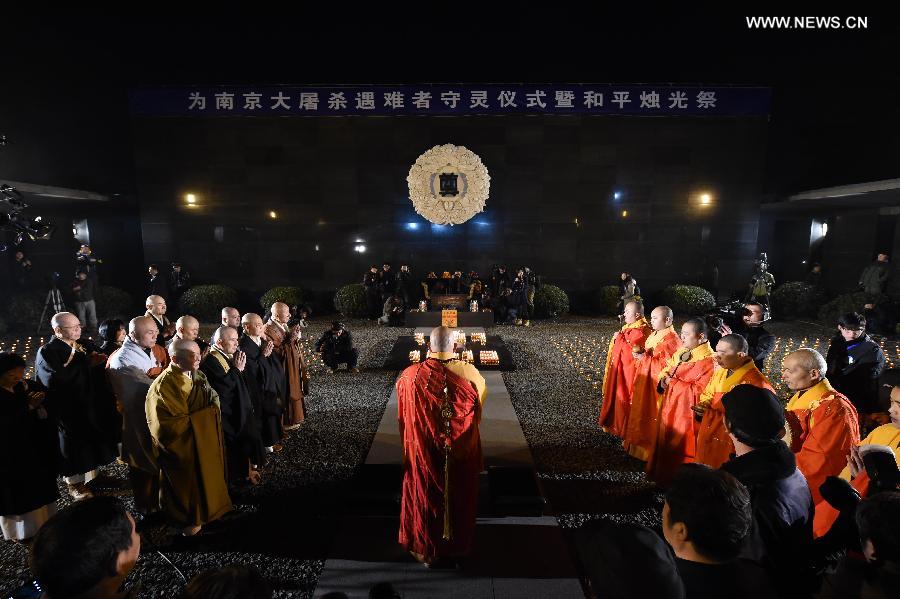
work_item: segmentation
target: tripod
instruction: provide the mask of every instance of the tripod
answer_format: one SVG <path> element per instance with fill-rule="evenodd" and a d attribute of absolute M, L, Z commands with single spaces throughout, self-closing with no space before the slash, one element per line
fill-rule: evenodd
<path fill-rule="evenodd" d="M 52 310 L 51 315 L 65 311 L 66 309 L 61 293 L 57 286 L 54 284 L 48 292 L 40 319 L 37 325 L 37 334 L 40 334 L 43 327 L 47 321 L 45 319 L 48 309 Z"/>

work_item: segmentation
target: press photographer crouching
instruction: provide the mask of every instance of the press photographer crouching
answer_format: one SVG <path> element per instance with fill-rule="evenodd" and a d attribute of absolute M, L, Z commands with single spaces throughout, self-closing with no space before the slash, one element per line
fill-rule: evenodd
<path fill-rule="evenodd" d="M 717 308 L 714 312 L 707 315 L 705 319 L 710 329 L 710 343 L 714 348 L 720 337 L 734 333 L 739 334 L 747 340 L 749 348 L 749 354 L 760 371 L 764 371 L 764 362 L 775 346 L 776 337 L 762 326 L 770 318 L 763 306 L 755 302 L 742 303 L 738 302 L 732 302 Z"/>

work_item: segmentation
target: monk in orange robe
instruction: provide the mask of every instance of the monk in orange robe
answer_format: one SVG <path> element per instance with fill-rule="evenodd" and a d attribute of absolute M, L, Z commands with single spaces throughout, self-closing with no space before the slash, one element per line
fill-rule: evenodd
<path fill-rule="evenodd" d="M 290 308 L 286 303 L 276 302 L 271 306 L 271 317 L 266 326 L 265 332 L 266 336 L 273 344 L 273 351 L 278 357 L 283 367 L 286 379 L 286 395 L 283 416 L 284 430 L 293 430 L 299 428 L 305 418 L 306 408 L 305 404 L 304 383 L 308 383 L 309 377 L 307 366 L 299 346 L 300 331 L 297 325 L 289 329 L 288 324 L 290 317 Z"/>
<path fill-rule="evenodd" d="M 858 445 L 860 440 L 858 418 L 856 410 L 846 397 L 833 389 L 825 376 L 827 365 L 824 357 L 814 349 L 802 348 L 784 357 L 782 369 L 782 378 L 791 390 L 796 391 L 786 406 L 786 441 L 796 455 L 798 468 L 807 478 L 817 513 L 829 505 L 821 498 L 820 487 L 827 477 L 839 475 L 846 465 L 852 447 Z M 824 532 L 814 527 L 814 535 L 819 536 Z"/>
<path fill-rule="evenodd" d="M 741 384 L 748 384 L 774 392 L 771 383 L 757 368 L 753 360 L 749 355 L 749 346 L 747 340 L 740 335 L 732 333 L 724 336 L 718 341 L 713 358 L 717 366 L 709 383 L 701 395 L 700 400 L 694 411 L 702 417 L 699 428 L 695 461 L 717 469 L 728 460 L 730 455 L 734 453 L 734 445 L 725 426 L 725 411 L 721 399 L 724 394 Z"/>
<path fill-rule="evenodd" d="M 643 305 L 637 301 L 629 301 L 624 308 L 624 324 L 619 331 L 614 334 L 609 346 L 604 374 L 601 411 L 598 423 L 603 430 L 619 437 L 623 437 L 631 403 L 635 369 L 634 353 L 643 349 L 646 340 L 652 331 L 643 314 Z"/>
<path fill-rule="evenodd" d="M 659 373 L 680 346 L 680 339 L 673 326 L 673 311 L 667 306 L 659 306 L 652 311 L 650 321 L 653 331 L 646 340 L 643 351 L 634 354 L 636 364 L 631 406 L 624 436 L 624 448 L 630 455 L 647 462 L 650 458 L 650 453 L 657 441 L 659 407 L 662 397 L 657 388 Z"/>
<path fill-rule="evenodd" d="M 695 419 L 693 410 L 710 380 L 715 366 L 712 349 L 707 340 L 707 325 L 702 319 L 695 318 L 689 320 L 682 325 L 680 337 L 683 344 L 659 374 L 659 386 L 664 394 L 660 410 L 657 442 L 646 468 L 649 477 L 660 485 L 668 485 L 682 464 L 694 461 L 696 453 L 696 434 L 698 424 Z"/>
<path fill-rule="evenodd" d="M 412 365 L 402 372 L 396 384 L 398 399 L 398 416 L 404 454 L 399 543 L 418 560 L 428 565 L 469 553 L 473 544 L 478 502 L 478 478 L 483 466 L 479 427 L 482 397 L 483 379 L 474 367 L 467 364 L 463 367 L 454 359 L 452 331 L 446 327 L 438 327 L 431 331 L 429 356 L 424 362 Z"/>

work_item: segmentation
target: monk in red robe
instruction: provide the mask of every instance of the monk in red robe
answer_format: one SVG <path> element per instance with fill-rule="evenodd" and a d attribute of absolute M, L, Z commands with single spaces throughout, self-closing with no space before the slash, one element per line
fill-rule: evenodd
<path fill-rule="evenodd" d="M 685 322 L 681 329 L 681 347 L 659 374 L 659 387 L 664 393 L 660 411 L 657 442 L 647 466 L 648 476 L 659 484 L 665 486 L 671 481 L 681 464 L 694 461 L 696 453 L 696 437 L 698 425 L 693 410 L 710 380 L 715 366 L 712 349 L 707 340 L 707 325 L 702 319 L 694 318 Z"/>
<path fill-rule="evenodd" d="M 304 383 L 308 383 L 309 376 L 305 360 L 300 350 L 299 343 L 300 333 L 298 325 L 288 328 L 288 323 L 291 317 L 289 305 L 281 302 L 275 302 L 271 308 L 271 317 L 266 326 L 265 333 L 267 337 L 273 344 L 273 353 L 278 356 L 282 364 L 286 379 L 286 395 L 283 416 L 284 430 L 293 430 L 299 428 L 305 418 L 306 408 L 305 404 Z"/>
<path fill-rule="evenodd" d="M 667 306 L 659 306 L 652 311 L 650 321 L 653 331 L 646 340 L 643 351 L 634 353 L 636 364 L 631 405 L 624 438 L 624 448 L 630 455 L 648 462 L 657 437 L 659 407 L 662 397 L 657 388 L 659 373 L 680 346 L 680 339 L 673 326 L 673 311 Z"/>
<path fill-rule="evenodd" d="M 643 305 L 637 301 L 629 301 L 624 308 L 624 324 L 619 331 L 614 334 L 609 346 L 604 374 L 602 394 L 602 404 L 598 424 L 605 431 L 621 438 L 624 434 L 632 398 L 632 392 L 636 369 L 634 353 L 642 351 L 646 340 L 652 332 L 644 316 Z"/>
<path fill-rule="evenodd" d="M 855 408 L 846 397 L 835 390 L 825 377 L 827 365 L 824 357 L 814 349 L 802 348 L 784 357 L 782 369 L 782 378 L 789 388 L 796 392 L 786 406 L 786 441 L 796 456 L 798 468 L 807 478 L 819 521 L 819 512 L 829 506 L 821 496 L 820 487 L 827 477 L 839 475 L 846 465 L 852 448 L 860 442 L 858 415 Z M 828 531 L 814 525 L 814 535 L 818 537 Z"/>
<path fill-rule="evenodd" d="M 402 372 L 397 382 L 399 425 L 404 451 L 399 543 L 418 560 L 428 565 L 467 554 L 472 547 L 476 522 L 479 474 L 483 468 L 479 428 L 481 404 L 477 382 L 477 369 L 472 375 L 458 368 L 452 356 L 453 342 L 452 331 L 446 327 L 438 327 L 431 331 L 429 356 L 424 362 L 412 365 Z"/>
<path fill-rule="evenodd" d="M 732 333 L 724 336 L 718 341 L 713 358 L 717 366 L 711 379 L 694 410 L 701 418 L 697 440 L 697 451 L 695 461 L 717 469 L 725 463 L 734 452 L 734 445 L 725 425 L 725 410 L 721 400 L 723 395 L 739 385 L 747 384 L 766 389 L 775 393 L 771 383 L 757 368 L 753 360 L 749 355 L 749 346 L 747 340 L 740 335 Z"/>

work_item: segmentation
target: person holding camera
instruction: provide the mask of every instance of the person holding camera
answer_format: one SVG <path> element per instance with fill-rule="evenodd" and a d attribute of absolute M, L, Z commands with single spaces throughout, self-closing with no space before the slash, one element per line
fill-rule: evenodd
<path fill-rule="evenodd" d="M 763 305 L 757 302 L 748 302 L 731 318 L 724 318 L 715 328 L 715 334 L 711 335 L 710 344 L 717 344 L 719 339 L 723 336 L 734 333 L 740 335 L 746 339 L 748 344 L 748 354 L 753 360 L 756 366 L 760 371 L 764 371 L 764 363 L 766 359 L 773 350 L 775 345 L 776 337 L 763 327 L 763 323 L 768 319 Z"/>

